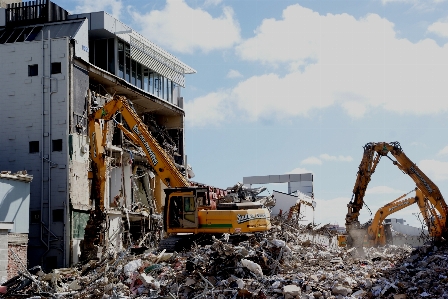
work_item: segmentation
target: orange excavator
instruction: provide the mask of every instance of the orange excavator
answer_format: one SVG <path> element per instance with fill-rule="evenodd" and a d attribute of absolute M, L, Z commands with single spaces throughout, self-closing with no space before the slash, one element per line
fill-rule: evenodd
<path fill-rule="evenodd" d="M 430 235 L 436 239 L 444 238 L 448 238 L 448 230 L 446 221 L 448 213 L 448 207 L 438 187 L 406 156 L 398 142 L 381 142 L 377 143 L 367 143 L 364 147 L 364 153 L 359 168 L 356 181 L 354 186 L 352 199 L 348 205 L 348 212 L 346 216 L 346 228 L 348 236 L 347 244 L 350 246 L 361 247 L 366 233 L 365 229 L 361 229 L 360 223 L 358 219 L 359 214 L 364 204 L 364 198 L 367 187 L 375 170 L 377 165 L 382 157 L 386 157 L 405 174 L 411 177 L 416 185 L 416 196 L 412 199 L 402 200 L 402 197 L 388 204 L 377 212 L 371 226 L 368 230 L 369 239 L 374 240 L 374 244 L 379 245 L 385 242 L 383 239 L 384 233 L 380 231 L 383 220 L 387 215 L 404 208 L 416 202 L 419 206 Z M 388 156 L 389 152 L 395 159 L 395 160 Z M 376 238 L 380 232 L 380 238 Z"/>
<path fill-rule="evenodd" d="M 427 203 L 425 201 L 422 191 L 417 188 L 399 197 L 393 201 L 385 205 L 378 210 L 375 215 L 367 229 L 367 236 L 366 240 L 369 247 L 378 246 L 383 246 L 391 242 L 391 233 L 387 229 L 384 220 L 390 215 L 412 205 L 416 203 L 420 210 L 425 219 L 430 219 L 430 217 L 425 214 L 429 211 L 426 208 Z M 415 196 L 406 198 L 413 191 L 417 192 Z"/>
<path fill-rule="evenodd" d="M 165 232 L 169 234 L 211 234 L 261 232 L 269 230 L 271 226 L 269 210 L 258 202 L 214 204 L 209 188 L 194 186 L 185 178 L 165 151 L 160 146 L 139 117 L 128 100 L 120 96 L 115 96 L 91 114 L 89 119 L 90 154 L 92 161 L 92 176 L 95 188 L 92 193 L 96 203 L 95 212 L 91 214 L 86 234 L 89 228 L 92 232 L 84 240 L 84 245 L 92 250 L 94 243 L 101 243 L 102 236 L 98 229 L 99 223 L 103 223 L 105 206 L 104 201 L 105 194 L 107 166 L 105 158 L 105 150 L 107 134 L 107 122 L 111 120 L 115 121 L 116 125 L 132 142 L 141 147 L 145 154 L 149 164 L 156 175 L 168 187 L 165 191 L 165 198 L 156 198 L 156 213 L 163 213 L 163 224 Z M 168 240 L 162 240 L 162 248 L 169 250 L 178 249 L 180 243 L 187 243 L 185 238 L 174 236 Z M 122 118 L 127 124 L 121 123 L 114 120 L 117 113 L 121 113 Z M 195 241 L 189 237 L 188 241 Z"/>

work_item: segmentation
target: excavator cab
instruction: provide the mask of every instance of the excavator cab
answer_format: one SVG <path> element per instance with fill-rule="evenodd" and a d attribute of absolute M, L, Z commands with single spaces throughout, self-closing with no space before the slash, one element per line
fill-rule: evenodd
<path fill-rule="evenodd" d="M 208 197 L 208 193 L 206 188 L 190 187 L 184 187 L 180 188 L 171 188 L 165 189 L 165 219 L 164 223 L 166 231 L 170 229 L 196 229 L 199 227 L 198 210 L 210 209 L 210 200 Z"/>

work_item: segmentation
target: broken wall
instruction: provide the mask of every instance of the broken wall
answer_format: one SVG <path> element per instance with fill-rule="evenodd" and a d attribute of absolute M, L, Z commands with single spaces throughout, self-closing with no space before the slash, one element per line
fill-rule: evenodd
<path fill-rule="evenodd" d="M 28 234 L 16 234 L 10 233 L 8 236 L 8 266 L 7 273 L 8 279 L 10 279 L 15 276 L 16 276 L 19 271 L 21 271 L 20 264 L 19 260 L 26 265 L 28 259 L 27 252 Z"/>

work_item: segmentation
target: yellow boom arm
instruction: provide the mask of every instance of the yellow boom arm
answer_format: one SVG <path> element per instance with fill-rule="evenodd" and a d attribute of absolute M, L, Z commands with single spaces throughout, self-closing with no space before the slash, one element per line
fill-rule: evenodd
<path fill-rule="evenodd" d="M 90 152 L 91 159 L 96 165 L 96 173 L 98 189 L 96 193 L 99 200 L 99 207 L 104 210 L 104 200 L 106 176 L 106 165 L 104 156 L 106 143 L 107 129 L 107 121 L 112 120 L 117 113 L 120 113 L 130 129 L 131 130 L 127 130 L 122 123 L 117 123 L 117 127 L 121 129 L 125 135 L 135 143 L 139 145 L 145 153 L 148 161 L 160 179 L 169 187 L 186 187 L 190 185 L 187 179 L 180 173 L 171 159 L 159 145 L 156 140 L 150 133 L 145 125 L 134 110 L 129 104 L 126 98 L 119 96 L 115 96 L 101 108 L 96 111 L 89 116 Z"/>
<path fill-rule="evenodd" d="M 415 197 L 405 198 L 410 192 L 401 196 L 393 201 L 387 204 L 378 210 L 375 215 L 370 226 L 367 228 L 368 239 L 374 243 L 371 245 L 378 245 L 382 246 L 386 244 L 386 240 L 384 230 L 383 222 L 389 215 L 399 211 L 415 203 L 417 203 L 422 213 L 426 213 L 425 207 L 425 203 L 422 192 L 417 188 L 415 189 L 416 195 Z"/>

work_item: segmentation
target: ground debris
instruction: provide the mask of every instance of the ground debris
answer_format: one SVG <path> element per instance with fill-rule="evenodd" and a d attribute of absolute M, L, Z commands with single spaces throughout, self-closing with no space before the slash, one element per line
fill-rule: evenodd
<path fill-rule="evenodd" d="M 0 297 L 28 296 L 38 298 L 172 298 L 180 299 L 203 298 L 311 298 L 315 299 L 328 298 L 448 298 L 448 245 L 426 245 L 417 249 L 405 246 L 392 246 L 357 250 L 325 245 L 314 241 L 324 236 L 325 229 L 313 230 L 314 226 L 301 226 L 298 221 L 273 218 L 270 232 L 254 235 L 239 243 L 234 243 L 226 236 L 214 239 L 213 245 L 197 246 L 188 251 L 174 254 L 150 250 L 137 254 L 130 251 L 106 254 L 100 259 L 68 269 L 58 269 L 46 274 L 39 267 L 19 274 L 15 279 L 5 283 L 7 290 Z M 313 236 L 303 240 L 304 235 Z"/>

